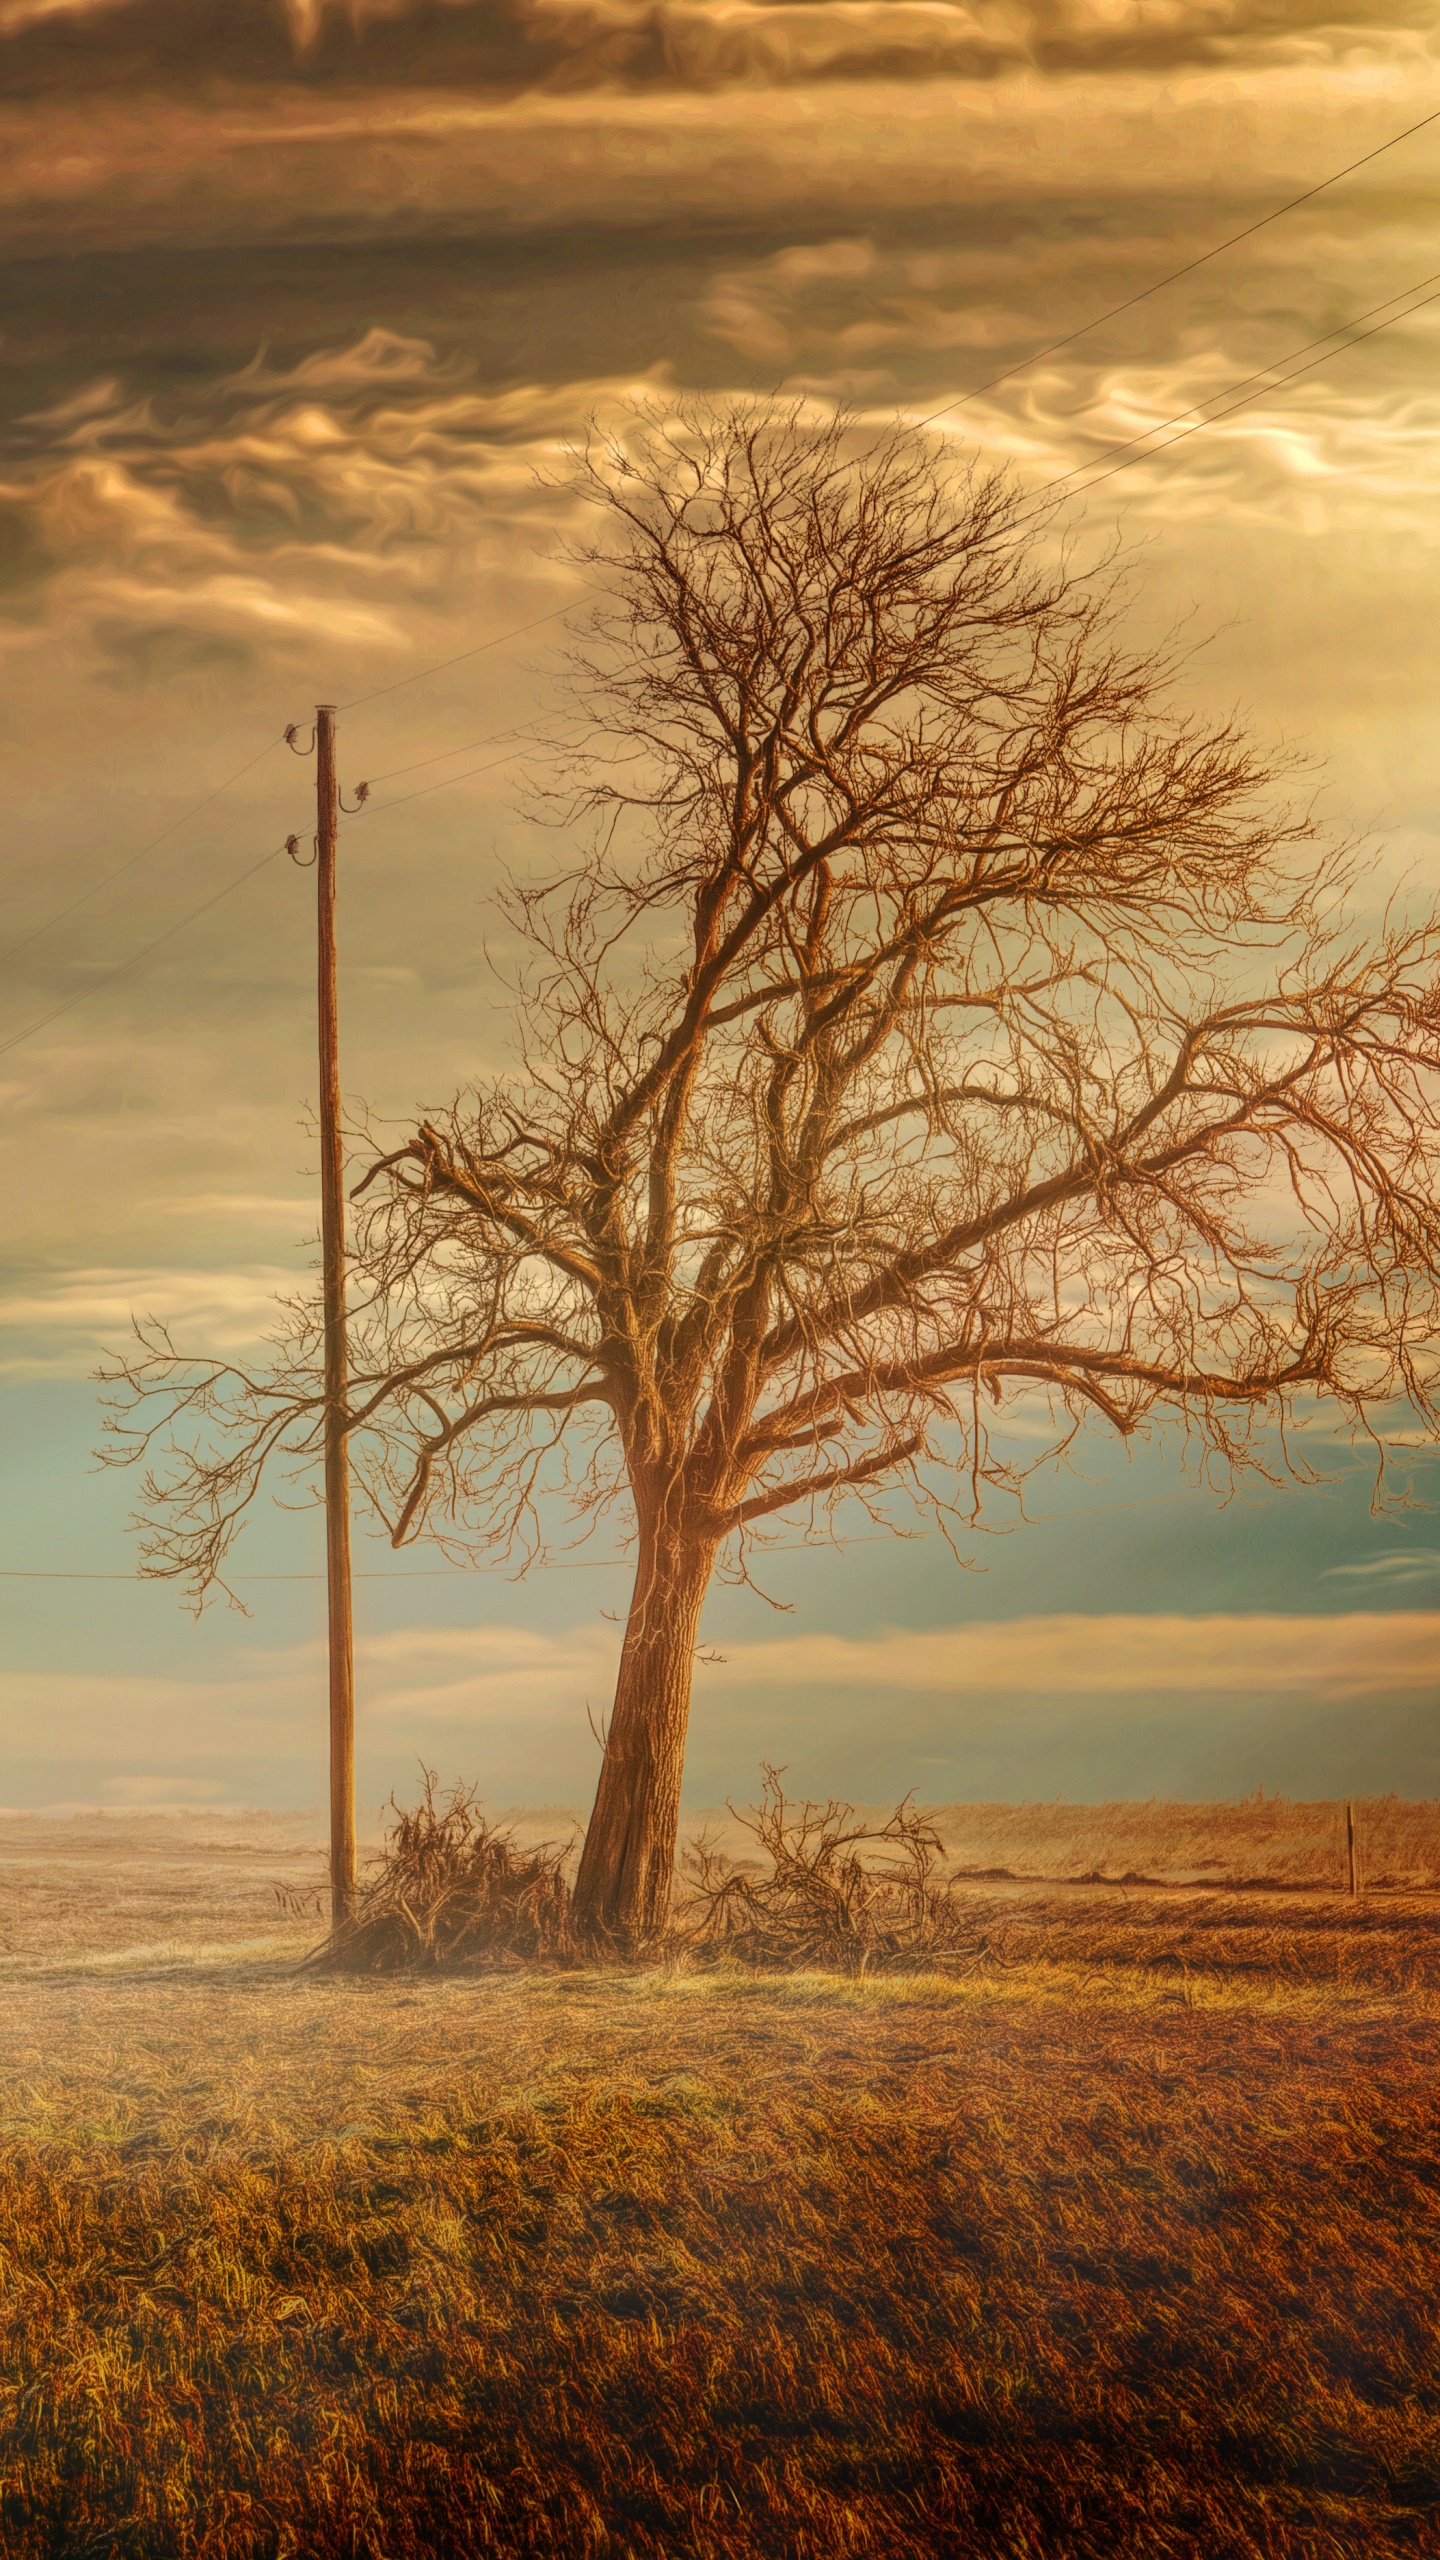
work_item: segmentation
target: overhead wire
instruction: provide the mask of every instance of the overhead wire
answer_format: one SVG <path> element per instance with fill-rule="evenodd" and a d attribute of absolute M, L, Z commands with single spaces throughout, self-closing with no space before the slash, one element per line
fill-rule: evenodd
<path fill-rule="evenodd" d="M 915 424 L 921 429 L 1008 381 L 1132 309 L 1282 219 L 1440 120 L 1439 109 L 1426 115 L 1202 253 L 1058 339 L 1024 357 L 1014 365 L 953 398 Z M 439 662 L 435 662 L 336 707 L 341 710 L 352 710 L 437 674 L 564 617 L 573 608 L 569 602 Z"/>
<path fill-rule="evenodd" d="M 225 781 L 188 808 L 182 815 L 67 905 L 17 940 L 0 949 L 1 965 L 65 920 L 116 880 L 122 877 L 238 782 L 283 742 L 277 738 L 272 740 Z"/>
<path fill-rule="evenodd" d="M 134 953 L 33 1023 L 0 1042 L 0 1057 L 9 1052 L 141 964 L 168 941 L 213 908 L 287 851 L 284 843 L 245 870 Z"/>
<path fill-rule="evenodd" d="M 434 755 L 419 759 L 404 767 L 394 769 L 368 777 L 366 788 L 372 789 L 390 778 L 399 778 L 416 770 L 423 769 L 440 761 L 445 761 L 469 751 L 502 743 L 517 734 L 511 730 L 479 739 L 465 742 L 452 749 L 438 752 Z"/>
<path fill-rule="evenodd" d="M 1279 391 L 1440 298 L 1439 269 L 1321 335 L 1294 348 L 1271 363 L 1214 389 L 1184 409 L 1093 455 L 1042 485 L 1038 494 L 1042 498 L 1076 480 L 1084 480 L 1077 496 L 1207 427 L 1221 422 L 1264 395 L 1265 388 Z M 1330 352 L 1300 366 L 1293 361 L 1316 347 L 1328 347 Z M 1152 442 L 1172 426 L 1182 430 L 1157 447 Z M 1107 470 L 1096 469 L 1117 454 L 1130 457 Z M 1360 327 L 1379 311 L 1389 315 L 1368 328 Z M 1038 505 L 1017 520 L 1022 524 L 1043 510 Z M 1204 406 L 1211 413 L 1195 419 L 1194 412 Z M 1212 408 L 1215 401 L 1228 401 L 1228 407 Z M 1235 401 L 1229 396 L 1238 390 L 1245 396 Z"/>
<path fill-rule="evenodd" d="M 136 952 L 29 1025 L 0 1042 L 1 1057 L 77 1007 L 91 996 L 140 965 L 156 950 L 231 894 L 287 850 L 287 846 L 282 844 L 229 882 L 212 896 L 190 911 Z M 434 784 L 423 786 L 416 792 L 399 796 L 391 801 L 375 804 L 372 814 L 381 814 L 412 799 L 466 780 L 495 769 L 521 752 L 528 741 L 521 741 L 506 755 L 458 775 L 449 776 Z M 222 785 L 210 798 L 216 797 L 229 785 Z M 464 753 L 463 747 L 451 752 Z M 442 760 L 438 758 L 421 761 Z"/>
<path fill-rule="evenodd" d="M 492 734 L 488 737 L 462 743 L 458 746 L 415 761 L 406 766 L 368 777 L 361 788 L 367 793 L 381 783 L 453 758 L 470 750 L 503 743 L 508 739 L 514 742 L 512 752 L 519 753 L 529 745 L 543 745 L 548 742 L 532 728 Z M 560 726 L 584 725 L 571 720 L 559 722 Z M 399 803 L 387 802 L 375 806 L 388 807 Z M 443 782 L 423 789 L 446 787 Z M 406 799 L 421 794 L 400 795 Z M 458 776 L 446 778 L 457 780 L 467 777 Z M 508 757 L 496 761 L 508 761 Z"/>
<path fill-rule="evenodd" d="M 1039 495 L 1043 501 L 1054 490 L 1078 480 L 1083 484 L 1077 494 L 1085 494 L 1143 460 L 1152 458 L 1191 436 L 1234 415 L 1261 394 L 1251 385 L 1265 385 L 1277 391 L 1328 363 L 1440 298 L 1440 293 L 1421 290 L 1435 281 L 1432 275 L 1363 313 L 1356 320 L 1370 319 L 1375 312 L 1386 311 L 1388 316 L 1357 332 L 1357 321 L 1347 321 L 1251 374 L 1239 377 L 1221 391 L 1205 395 L 1204 405 L 1210 414 L 1194 419 L 1192 412 L 1202 403 L 1191 403 L 1189 408 L 1092 457 L 1044 485 Z M 1348 164 L 1226 240 L 1085 325 L 939 409 L 916 424 L 923 428 L 984 392 L 1017 375 L 1139 303 L 1277 221 L 1440 119 L 1439 109 Z M 88 997 L 143 963 L 153 952 L 278 857 L 284 846 L 263 858 L 122 963 L 31 1024 L 0 1043 L 2 1056 L 86 1001 Z M 122 876 L 162 842 L 229 789 L 269 753 L 279 741 L 272 741 L 229 778 L 133 855 L 76 900 L 0 955 L 0 959 L 11 955 L 72 914 L 111 881 Z M 338 706 L 345 710 L 357 708 L 472 659 L 563 617 L 573 608 L 569 602 L 471 647 Z M 511 760 L 509 754 L 376 806 L 375 814 L 488 772 Z M 1330 350 L 1305 365 L 1296 365 L 1293 358 L 1319 345 Z M 444 752 L 433 758 L 421 759 L 409 767 L 392 769 L 396 776 L 448 758 Z M 1232 401 L 1229 394 L 1238 389 L 1244 396 Z M 1218 398 L 1229 403 L 1217 409 L 1212 405 Z M 1403 300 L 1405 309 L 1396 311 L 1392 305 Z M 463 746 L 447 752 L 454 755 L 466 752 Z M 1180 430 L 1176 435 L 1165 434 L 1172 425 Z M 1154 439 L 1164 436 L 1165 442 L 1157 444 Z M 1109 469 L 1096 468 L 1110 461 Z M 1038 506 L 1030 514 L 1042 512 Z"/>
<path fill-rule="evenodd" d="M 1195 1487 L 1177 1494 L 1149 1496 L 1115 1504 L 1086 1506 L 1057 1513 L 1027 1515 L 1021 1526 L 1060 1525 L 1073 1521 L 1204 1499 L 1212 1500 L 1227 1508 L 1228 1497 L 1217 1497 L 1211 1488 Z M 143 1583 L 160 1583 L 173 1577 L 152 1575 L 21 1568 L 0 1568 L 0 1579 L 50 1579 Z M 426 1578 L 466 1579 L 476 1568 L 466 1566 L 357 1571 L 351 1579 L 389 1581 Z M 893 1543 L 888 1533 L 878 1532 L 836 1539 L 778 1542 L 765 1553 L 819 1553 L 832 1544 L 848 1549 L 862 1544 Z M 553 1559 L 529 1567 L 528 1572 L 554 1572 L 574 1570 L 626 1570 L 633 1564 L 633 1557 Z M 322 1569 L 308 1572 L 234 1575 L 234 1583 L 315 1583 L 327 1580 Z M 1268 1496 L 1242 1507 L 1248 1510 L 1270 1507 Z"/>
<path fill-rule="evenodd" d="M 429 665 L 360 697 L 355 697 L 337 706 L 338 710 L 347 711 L 384 697 L 413 683 L 417 683 L 554 621 L 562 619 L 572 610 L 572 603 L 568 602 L 521 625 L 496 635 L 443 661 Z"/>
<path fill-rule="evenodd" d="M 1247 392 L 1245 397 L 1188 426 L 1181 426 L 1180 433 L 1168 437 L 1163 444 L 1151 447 L 1150 452 L 1133 454 L 1130 458 L 1084 482 L 1083 488 L 1077 493 L 1083 495 L 1137 462 L 1168 451 L 1176 444 L 1208 427 L 1222 422 L 1242 409 L 1251 405 L 1260 394 Z M 1440 300 L 1440 286 L 1386 320 L 1346 340 L 1327 355 L 1316 357 L 1311 363 L 1295 367 L 1283 376 L 1274 387 L 1279 390 L 1287 389 L 1290 384 L 1331 362 L 1400 319 L 1404 319 Z M 1181 412 L 1178 416 L 1149 431 L 1149 435 L 1162 434 L 1166 425 L 1178 425 L 1187 413 Z M 1067 479 L 1077 474 L 1065 475 Z"/>
<path fill-rule="evenodd" d="M 367 804 L 367 813 L 378 815 L 423 796 L 495 770 L 525 751 L 523 745 L 516 745 L 503 755 L 475 768 L 469 768 L 464 772 L 421 787 L 413 792 L 397 796 L 386 802 Z"/>
<path fill-rule="evenodd" d="M 1026 356 L 1010 367 L 951 400 L 917 424 L 923 428 L 1007 382 L 1109 323 L 1293 212 L 1440 120 L 1439 108 L 1202 253 L 1062 337 Z"/>

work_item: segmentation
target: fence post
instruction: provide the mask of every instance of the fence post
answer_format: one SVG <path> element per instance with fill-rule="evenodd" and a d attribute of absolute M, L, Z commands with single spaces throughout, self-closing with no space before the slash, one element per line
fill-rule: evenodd
<path fill-rule="evenodd" d="M 1348 1799 L 1345 1805 L 1345 1824 L 1347 1879 L 1348 1894 L 1352 1897 L 1358 1896 L 1359 1889 L 1353 1805 Z"/>

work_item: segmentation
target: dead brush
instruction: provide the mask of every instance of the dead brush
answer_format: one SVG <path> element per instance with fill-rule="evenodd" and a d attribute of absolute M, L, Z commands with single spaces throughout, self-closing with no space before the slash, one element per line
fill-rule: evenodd
<path fill-rule="evenodd" d="M 408 1810 L 390 1798 L 393 1819 L 379 1864 L 362 1885 L 354 1917 L 308 1960 L 315 1968 L 348 1972 L 461 1971 L 524 1961 L 569 1962 L 579 1956 L 564 1869 L 565 1849 L 546 1844 L 525 1849 L 488 1819 L 475 1790 L 459 1782 L 440 1796 L 435 1772 L 424 1768 L 422 1797 Z"/>
<path fill-rule="evenodd" d="M 789 1802 L 775 1767 L 764 1763 L 761 1801 L 745 1815 L 728 1808 L 768 1860 L 768 1875 L 727 1857 L 702 1837 L 688 1846 L 680 1861 L 689 1896 L 677 1915 L 674 1938 L 692 1951 L 766 1971 L 814 1969 L 850 1972 L 970 1968 L 996 1953 L 940 1871 L 945 1851 L 934 1825 L 906 1797 L 878 1827 L 840 1800 Z"/>

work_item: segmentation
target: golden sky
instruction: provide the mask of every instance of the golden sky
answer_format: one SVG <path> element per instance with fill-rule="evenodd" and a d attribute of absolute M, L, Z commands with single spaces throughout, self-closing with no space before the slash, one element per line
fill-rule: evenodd
<path fill-rule="evenodd" d="M 1198 643 L 1194 690 L 1324 760 L 1324 806 L 1371 845 L 1375 891 L 1439 887 L 1436 610 L 1440 301 L 1440 122 L 1158 293 L 1149 286 L 1440 107 L 1433 11 L 1398 0 L 981 0 L 512 0 L 0 0 L 0 733 L 7 775 L 0 1076 L 7 1226 L 0 1286 L 5 1548 L 19 1562 L 127 1570 L 124 1485 L 75 1473 L 91 1431 L 86 1372 L 135 1307 L 166 1314 L 195 1342 L 251 1343 L 274 1290 L 303 1273 L 312 1218 L 310 932 L 306 877 L 275 861 L 111 984 L 108 974 L 305 825 L 309 772 L 274 742 L 319 697 L 341 702 L 344 774 L 377 778 L 372 808 L 344 833 L 346 1090 L 396 1118 L 494 1064 L 504 1040 L 483 950 L 498 862 L 530 859 L 513 733 L 555 718 L 556 614 L 579 593 L 556 471 L 589 418 L 695 389 L 927 419 L 959 457 L 1006 458 L 1029 486 L 1100 471 L 1102 456 L 1238 384 L 1251 395 L 1235 415 L 1075 497 L 1079 541 L 1128 547 L 1135 618 Z M 866 1551 L 831 1585 L 806 1563 L 801 1616 L 852 1635 L 1068 1609 L 1296 1614 L 1423 1606 L 1432 1532 L 1368 1524 L 1362 1495 L 1261 1515 L 1201 1572 L 1182 1503 L 1137 1530 L 1127 1480 L 1056 1496 L 1097 1510 L 1081 1580 L 1045 1544 L 982 1583 Z M 237 1670 L 215 1636 L 176 1637 L 169 1595 L 145 1594 L 120 1638 L 78 1585 L 70 1619 L 20 1585 L 10 1717 L 42 1674 L 57 1736 L 68 1680 L 292 1677 L 310 1622 L 287 1600 Z M 590 1624 L 574 1581 L 465 1606 L 552 1632 Z M 1396 298 L 1411 314 L 1286 385 L 1265 370 Z M 386 1593 L 387 1629 L 465 1619 L 447 1585 Z M 87 1687 L 83 1784 L 103 1784 Z M 1050 355 L 1039 351 L 1139 294 L 1147 298 Z M 35 1781 L 66 1793 L 60 1740 Z M 148 1738 L 160 1782 L 180 1749 Z"/>

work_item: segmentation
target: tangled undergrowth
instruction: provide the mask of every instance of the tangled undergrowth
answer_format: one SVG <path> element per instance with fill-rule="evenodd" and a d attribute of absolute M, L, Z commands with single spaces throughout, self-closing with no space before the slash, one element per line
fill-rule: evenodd
<path fill-rule="evenodd" d="M 652 1960 L 726 1961 L 765 1971 L 821 1968 L 849 1973 L 963 1967 L 1003 1958 L 1000 1933 L 977 1922 L 975 1901 L 943 1874 L 944 1846 L 932 1823 L 908 1798 L 881 1820 L 870 1822 L 840 1800 L 791 1802 L 767 1763 L 760 1802 L 746 1815 L 730 1810 L 760 1854 L 735 1860 L 701 1837 L 683 1851 L 670 1925 L 644 1950 L 587 1944 L 572 1912 L 565 1846 L 525 1846 L 489 1819 L 475 1790 L 460 1783 L 442 1795 L 434 1771 L 424 1770 L 422 1794 L 413 1808 L 396 1805 L 382 1854 L 362 1887 L 354 1919 L 310 1959 L 319 1968 L 365 1973 L 412 1969 L 465 1971 L 540 1961 L 561 1964 L 640 1952 Z"/>
<path fill-rule="evenodd" d="M 442 1794 L 428 1769 L 418 1803 L 399 1807 L 349 1928 L 325 1941 L 308 1960 L 314 1970 L 348 1973 L 466 1973 L 611 1962 L 740 1967 L 757 1974 L 820 1970 L 849 1976 L 996 1973 L 1037 1959 L 1064 1966 L 1170 1971 L 1184 1980 L 1219 1972 L 1412 1991 L 1440 1982 L 1440 1904 L 1415 1896 L 1272 1895 L 1210 1888 L 1167 1892 L 1141 1884 L 1100 1895 L 1042 1889 L 1009 1896 L 965 1873 L 946 1872 L 944 1844 L 932 1818 L 907 1799 L 882 1818 L 859 1817 L 848 1803 L 787 1800 L 776 1769 L 766 1764 L 759 1805 L 732 1816 L 756 1854 L 725 1855 L 702 1836 L 685 1848 L 669 1927 L 644 1949 L 587 1943 L 574 1920 L 568 1879 L 574 1844 L 523 1845 L 487 1817 L 475 1791 L 461 1784 Z"/>
<path fill-rule="evenodd" d="M 441 1797 L 435 1772 L 425 1768 L 420 1800 L 407 1810 L 391 1799 L 392 1820 L 380 1861 L 362 1884 L 353 1918 L 309 1959 L 318 1968 L 361 1973 L 415 1969 L 460 1971 L 507 1962 L 574 1961 L 578 1953 L 564 1868 L 565 1850 L 546 1845 L 526 1849 L 488 1819 L 475 1789 L 459 1783 Z"/>
<path fill-rule="evenodd" d="M 774 1767 L 765 1763 L 760 1804 L 737 1819 L 754 1840 L 760 1858 L 742 1862 L 721 1854 L 702 1837 L 682 1853 L 681 1888 L 673 1932 L 675 1944 L 763 1971 L 816 1968 L 848 1972 L 950 1969 L 998 1956 L 994 1933 L 976 1924 L 976 1906 L 942 1873 L 945 1849 L 934 1824 L 906 1798 L 882 1821 L 867 1821 L 840 1800 L 789 1802 Z"/>

